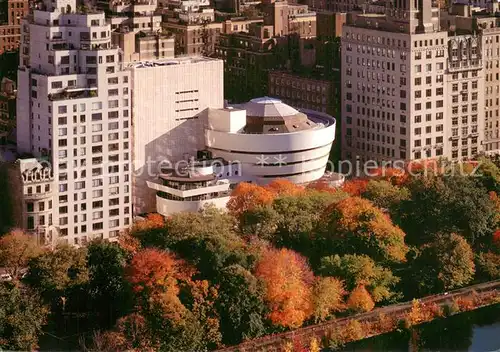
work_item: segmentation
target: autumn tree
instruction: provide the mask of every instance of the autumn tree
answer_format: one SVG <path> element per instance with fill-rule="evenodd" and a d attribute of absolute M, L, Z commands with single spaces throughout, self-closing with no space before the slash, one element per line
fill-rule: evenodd
<path fill-rule="evenodd" d="M 264 187 L 251 183 L 242 182 L 238 184 L 231 194 L 231 198 L 227 204 L 227 208 L 231 214 L 238 218 L 245 212 L 260 206 L 270 205 L 274 198 L 275 193 Z"/>
<path fill-rule="evenodd" d="M 345 182 L 342 186 L 342 190 L 352 196 L 360 196 L 365 192 L 369 181 L 366 179 L 352 179 L 354 180 L 349 180 Z"/>
<path fill-rule="evenodd" d="M 463 286 L 471 282 L 475 272 L 474 255 L 471 247 L 463 237 L 456 234 L 445 234 L 437 236 L 433 242 L 425 246 L 415 260 L 411 264 L 408 275 L 404 275 L 407 282 L 408 291 L 422 295 L 437 292 L 445 291 Z"/>
<path fill-rule="evenodd" d="M 144 220 L 140 220 L 134 223 L 133 231 L 142 231 L 160 228 L 164 226 L 165 224 L 164 217 L 161 215 L 157 213 L 149 213 L 151 214 L 147 214 L 146 218 Z"/>
<path fill-rule="evenodd" d="M 14 230 L 0 238 L 0 267 L 2 267 L 14 278 L 18 278 L 22 269 L 26 268 L 30 259 L 37 256 L 41 253 L 41 249 L 36 242 L 36 238 L 25 233 L 20 230 Z"/>
<path fill-rule="evenodd" d="M 351 292 L 347 301 L 347 306 L 352 310 L 356 312 L 366 312 L 370 311 L 374 308 L 375 304 L 371 296 L 364 286 L 358 286 Z"/>
<path fill-rule="evenodd" d="M 170 290 L 174 292 L 178 293 L 178 285 L 177 280 L 190 277 L 192 273 L 191 269 L 185 266 L 183 262 L 178 260 L 170 254 L 164 251 L 151 248 L 147 248 L 135 254 L 132 259 L 126 270 L 126 276 L 134 291 L 138 293 L 143 293 L 147 295 L 152 295 L 156 293 Z"/>
<path fill-rule="evenodd" d="M 317 277 L 313 286 L 313 315 L 316 323 L 326 320 L 333 313 L 341 311 L 345 309 L 344 300 L 344 296 L 347 292 L 344 288 L 343 282 L 337 278 L 329 277 Z"/>
<path fill-rule="evenodd" d="M 373 298 L 374 302 L 387 301 L 395 298 L 399 298 L 399 294 L 393 290 L 400 279 L 393 275 L 392 271 L 377 264 L 369 257 L 365 255 L 346 255 L 342 256 L 336 255 L 322 258 L 319 271 L 322 275 L 339 277 L 345 280 L 347 290 L 350 291 L 361 285 L 365 286 Z"/>
<path fill-rule="evenodd" d="M 269 309 L 268 316 L 274 325 L 295 328 L 300 327 L 305 320 L 311 315 L 313 309 L 312 302 L 312 291 L 313 275 L 307 264 L 305 259 L 297 253 L 287 249 L 269 249 L 260 259 L 255 268 L 255 275 L 264 282 L 266 291 L 265 299 Z"/>
<path fill-rule="evenodd" d="M 4 282 L 0 282 L 0 350 L 35 350 L 38 346 L 38 339 L 43 333 L 42 329 L 46 322 L 50 310 L 44 305 L 39 295 L 33 290 L 25 286 Z"/>
<path fill-rule="evenodd" d="M 233 265 L 223 269 L 220 274 L 219 285 L 219 293 L 216 304 L 220 317 L 221 329 L 223 337 L 223 343 L 232 345 L 239 343 L 243 340 L 257 337 L 263 335 L 266 330 L 265 322 L 266 308 L 264 301 L 264 288 L 259 280 L 244 268 L 238 265 Z"/>
<path fill-rule="evenodd" d="M 392 262 L 404 262 L 408 249 L 405 243 L 405 233 L 398 227 L 393 225 L 391 219 L 379 209 L 374 206 L 370 201 L 356 197 L 350 197 L 332 205 L 325 211 L 323 219 L 324 223 L 321 233 L 322 241 L 319 246 L 318 250 L 322 250 L 324 256 L 336 252 L 352 254 L 356 253 L 369 255 L 372 259 Z"/>
<path fill-rule="evenodd" d="M 300 194 L 304 192 L 304 187 L 299 186 L 288 180 L 279 178 L 275 179 L 264 187 L 276 196 L 295 196 Z"/>

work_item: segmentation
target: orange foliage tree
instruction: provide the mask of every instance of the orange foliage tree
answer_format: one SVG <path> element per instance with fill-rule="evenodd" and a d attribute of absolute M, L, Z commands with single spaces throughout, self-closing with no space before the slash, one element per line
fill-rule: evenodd
<path fill-rule="evenodd" d="M 408 173 L 404 169 L 388 167 L 381 167 L 371 172 L 371 176 L 385 180 L 390 182 L 394 185 L 402 185 L 407 181 L 408 177 Z"/>
<path fill-rule="evenodd" d="M 270 205 L 274 199 L 275 195 L 273 192 L 264 187 L 249 183 L 242 182 L 238 184 L 231 194 L 231 198 L 227 204 L 227 208 L 231 214 L 238 218 L 245 212 L 260 206 Z"/>
<path fill-rule="evenodd" d="M 347 302 L 347 306 L 351 309 L 357 312 L 366 312 L 370 311 L 374 308 L 375 304 L 370 294 L 363 285 L 359 285 L 350 294 Z"/>
<path fill-rule="evenodd" d="M 177 279 L 188 279 L 195 272 L 181 261 L 175 258 L 167 252 L 155 249 L 145 249 L 135 254 L 126 270 L 127 279 L 132 285 L 135 292 L 155 293 L 165 291 L 166 288 L 173 290 L 174 292 L 178 292 Z"/>
<path fill-rule="evenodd" d="M 363 193 L 365 192 L 369 180 L 365 179 L 353 179 L 355 180 L 350 180 L 345 182 L 342 187 L 342 190 L 352 196 L 359 196 Z"/>
<path fill-rule="evenodd" d="M 14 278 L 18 277 L 21 269 L 26 268 L 30 259 L 41 253 L 41 248 L 37 245 L 35 237 L 27 234 L 20 230 L 14 230 L 0 238 L 0 267 L 4 267 L 9 274 Z"/>
<path fill-rule="evenodd" d="M 312 284 L 314 277 L 304 257 L 291 250 L 285 249 L 268 249 L 264 253 L 256 265 L 255 272 L 256 277 L 260 278 L 264 282 L 266 289 L 265 298 L 270 311 L 269 317 L 272 322 L 277 325 L 294 328 L 300 327 L 307 318 L 309 318 L 313 311 L 312 296 Z"/>
<path fill-rule="evenodd" d="M 282 195 L 293 196 L 298 195 L 304 192 L 304 187 L 299 186 L 288 180 L 279 178 L 274 180 L 264 187 L 276 196 L 280 196 Z"/>
<path fill-rule="evenodd" d="M 323 192 L 334 193 L 338 192 L 338 188 L 330 186 L 326 181 L 322 180 L 318 180 L 313 182 L 312 182 L 307 185 L 305 190 L 308 191 L 316 191 Z"/>
<path fill-rule="evenodd" d="M 157 213 L 149 213 L 144 220 L 138 221 L 134 224 L 133 229 L 135 231 L 142 231 L 154 229 L 163 227 L 165 225 L 165 221 L 163 216 Z"/>
<path fill-rule="evenodd" d="M 331 244 L 346 253 L 352 252 L 353 248 L 359 253 L 367 254 L 376 260 L 379 259 L 396 262 L 404 262 L 406 254 L 408 250 L 404 240 L 405 234 L 400 228 L 394 225 L 389 217 L 376 207 L 370 201 L 357 197 L 350 197 L 331 205 L 325 212 L 325 228 L 323 229 L 325 240 L 332 242 Z"/>

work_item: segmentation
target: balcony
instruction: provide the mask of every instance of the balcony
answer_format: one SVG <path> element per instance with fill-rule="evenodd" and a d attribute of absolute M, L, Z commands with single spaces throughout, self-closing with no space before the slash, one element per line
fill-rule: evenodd
<path fill-rule="evenodd" d="M 97 96 L 97 87 L 93 87 L 74 88 L 66 89 L 59 93 L 48 94 L 48 99 L 51 101 L 69 100 L 76 99 L 95 97 Z"/>

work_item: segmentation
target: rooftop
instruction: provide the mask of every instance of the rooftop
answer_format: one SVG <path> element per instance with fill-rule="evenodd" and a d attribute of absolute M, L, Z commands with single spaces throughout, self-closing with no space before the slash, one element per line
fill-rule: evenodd
<path fill-rule="evenodd" d="M 166 66 L 188 64 L 192 64 L 201 62 L 214 61 L 219 60 L 217 59 L 201 56 L 187 56 L 185 57 L 180 57 L 165 59 L 142 61 L 136 62 L 129 64 L 129 67 L 134 68 L 149 68 Z"/>
<path fill-rule="evenodd" d="M 292 116 L 300 113 L 295 109 L 278 99 L 265 96 L 266 97 L 256 98 L 243 105 L 246 111 L 248 116 L 267 117 L 283 117 Z"/>

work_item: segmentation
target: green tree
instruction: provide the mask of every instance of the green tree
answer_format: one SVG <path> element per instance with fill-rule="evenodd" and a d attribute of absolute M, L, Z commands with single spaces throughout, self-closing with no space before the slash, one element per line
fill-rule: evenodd
<path fill-rule="evenodd" d="M 399 278 L 393 275 L 392 271 L 388 269 L 376 264 L 371 258 L 366 255 L 346 255 L 342 256 L 337 255 L 322 258 L 319 270 L 320 274 L 326 276 L 333 276 L 341 278 L 345 281 L 347 290 L 351 291 L 362 284 L 369 292 L 375 302 L 388 301 L 395 298 L 399 298 L 400 294 L 394 291 L 395 286 L 399 282 Z"/>
<path fill-rule="evenodd" d="M 409 269 L 411 274 L 404 276 L 407 280 L 406 284 L 407 290 L 411 296 L 426 294 L 445 291 L 463 286 L 471 282 L 474 277 L 475 270 L 474 255 L 471 247 L 463 237 L 456 234 L 447 234 L 443 235 L 438 235 L 432 243 L 425 245 L 421 252 L 414 261 L 410 264 Z"/>
<path fill-rule="evenodd" d="M 496 227 L 496 212 L 495 205 L 484 188 L 479 185 L 474 178 L 465 176 L 431 176 L 413 178 L 408 185 L 411 195 L 411 199 L 401 202 L 397 216 L 400 225 L 407 235 L 407 242 L 418 245 L 432 241 L 434 236 L 440 233 L 449 233 L 453 232 L 462 234 L 473 246 L 477 240 L 489 237 Z"/>
<path fill-rule="evenodd" d="M 26 281 L 39 292 L 47 301 L 57 305 L 64 309 L 69 310 L 82 306 L 86 302 L 88 298 L 83 290 L 88 281 L 87 261 L 86 260 L 87 250 L 84 248 L 77 249 L 73 247 L 62 245 L 51 251 L 47 251 L 29 262 L 28 271 Z"/>
<path fill-rule="evenodd" d="M 310 257 L 313 262 L 315 261 L 314 255 L 316 252 L 314 245 L 315 233 L 318 223 L 327 207 L 346 198 L 347 194 L 341 191 L 333 193 L 323 192 L 311 190 L 302 194 L 295 196 L 283 196 L 274 200 L 272 207 L 277 215 L 276 219 L 276 230 L 272 241 L 278 246 L 284 246 L 301 252 Z"/>
<path fill-rule="evenodd" d="M 370 180 L 368 183 L 365 192 L 361 195 L 365 198 L 370 200 L 378 207 L 389 210 L 392 215 L 397 206 L 404 200 L 409 199 L 410 193 L 407 188 L 403 187 L 399 187 L 394 185 L 387 181 L 383 180 Z"/>
<path fill-rule="evenodd" d="M 478 276 L 486 280 L 493 280 L 500 279 L 500 254 L 492 252 L 480 252 L 476 257 L 476 266 L 478 270 Z"/>
<path fill-rule="evenodd" d="M 313 290 L 313 315 L 316 323 L 323 321 L 330 317 L 333 313 L 341 311 L 345 309 L 344 296 L 347 292 L 344 288 L 344 285 L 342 281 L 332 277 L 317 277 L 314 283 Z"/>
<path fill-rule="evenodd" d="M 33 350 L 37 348 L 39 336 L 43 334 L 42 329 L 46 322 L 49 311 L 43 304 L 39 295 L 30 288 L 5 282 L 0 282 L 0 350 Z"/>
<path fill-rule="evenodd" d="M 93 241 L 87 248 L 87 261 L 89 280 L 87 289 L 90 297 L 90 302 L 92 311 L 100 313 L 103 317 L 103 321 L 113 321 L 129 312 L 132 307 L 132 295 L 130 286 L 124 278 L 124 270 L 126 263 L 128 253 L 117 244 L 103 241 Z"/>
<path fill-rule="evenodd" d="M 259 281 L 248 271 L 244 268 L 238 265 L 233 265 L 223 269 L 220 274 L 219 285 L 219 294 L 216 305 L 218 311 L 221 319 L 221 329 L 223 337 L 223 342 L 230 345 L 239 343 L 243 340 L 257 337 L 263 335 L 266 330 L 265 319 L 266 313 L 266 306 L 263 300 L 264 294 L 264 289 Z"/>
<path fill-rule="evenodd" d="M 500 169 L 490 158 L 482 157 L 478 161 L 478 166 L 476 172 L 472 176 L 479 179 L 482 184 L 488 191 L 492 191 L 500 193 Z"/>

